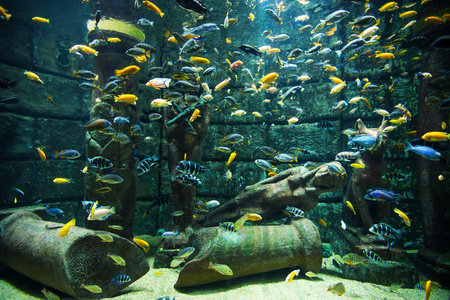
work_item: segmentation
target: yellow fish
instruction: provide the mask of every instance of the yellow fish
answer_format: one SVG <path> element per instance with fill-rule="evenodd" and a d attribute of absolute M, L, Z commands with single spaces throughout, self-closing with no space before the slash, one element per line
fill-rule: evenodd
<path fill-rule="evenodd" d="M 262 220 L 262 217 L 258 214 L 252 213 L 248 213 L 248 216 L 247 221 L 257 221 Z"/>
<path fill-rule="evenodd" d="M 208 269 L 210 269 L 214 270 L 223 275 L 232 276 L 233 274 L 233 272 L 230 267 L 224 264 L 213 263 L 211 262 L 210 261 Z"/>
<path fill-rule="evenodd" d="M 408 216 L 403 212 L 397 208 L 394 208 L 394 212 L 398 214 L 403 220 L 406 225 L 409 226 L 411 225 L 411 222 Z"/>
<path fill-rule="evenodd" d="M 119 225 L 110 225 L 107 227 L 115 230 L 123 230 L 123 227 Z"/>
<path fill-rule="evenodd" d="M 40 159 L 45 162 L 46 160 L 46 155 L 42 149 L 38 147 L 37 149 Z"/>
<path fill-rule="evenodd" d="M 108 42 L 115 43 L 121 42 L 120 38 L 114 37 L 109 38 L 108 36 L 107 40 Z"/>
<path fill-rule="evenodd" d="M 177 43 L 178 42 L 174 36 L 172 36 L 167 39 L 167 40 L 172 43 Z"/>
<path fill-rule="evenodd" d="M 208 64 L 211 62 L 207 59 L 202 57 L 198 57 L 192 56 L 189 61 L 191 62 L 194 61 L 198 63 L 204 64 Z"/>
<path fill-rule="evenodd" d="M 231 78 L 229 76 L 228 78 L 224 80 L 215 86 L 214 91 L 218 91 L 222 89 L 227 85 L 230 80 L 231 82 Z"/>
<path fill-rule="evenodd" d="M 317 220 L 320 225 L 327 227 L 327 222 L 321 218 Z"/>
<path fill-rule="evenodd" d="M 141 239 L 134 237 L 133 240 L 138 246 L 142 248 L 145 253 L 147 253 L 149 249 L 149 244 L 145 241 Z"/>
<path fill-rule="evenodd" d="M 157 275 L 163 275 L 163 273 L 159 271 L 155 271 L 154 274 Z"/>
<path fill-rule="evenodd" d="M 189 122 L 192 122 L 197 119 L 200 115 L 199 116 L 200 110 L 197 108 L 196 108 L 193 113 L 189 120 Z"/>
<path fill-rule="evenodd" d="M 61 238 L 67 235 L 69 231 L 72 226 L 75 226 L 77 220 L 73 219 L 72 220 L 65 224 L 61 229 L 59 233 L 59 237 Z"/>
<path fill-rule="evenodd" d="M 398 9 L 399 9 L 399 8 L 396 2 L 389 2 L 385 4 L 378 10 L 381 12 L 388 11 L 392 11 Z"/>
<path fill-rule="evenodd" d="M 97 285 L 89 285 L 81 284 L 81 286 L 80 287 L 85 289 L 91 292 L 92 293 L 102 293 L 102 288 Z"/>
<path fill-rule="evenodd" d="M 290 283 L 296 275 L 297 277 L 300 271 L 300 269 L 296 269 L 298 270 L 295 270 L 288 274 L 285 280 L 286 283 Z"/>
<path fill-rule="evenodd" d="M 226 43 L 231 43 L 233 42 L 229 39 L 231 38 L 226 38 Z"/>
<path fill-rule="evenodd" d="M 226 166 L 228 167 L 235 158 L 236 156 L 236 152 L 232 152 L 229 157 L 228 162 L 227 160 Z"/>
<path fill-rule="evenodd" d="M 356 168 L 365 168 L 365 166 L 361 164 L 355 163 L 350 164 L 351 167 Z"/>
<path fill-rule="evenodd" d="M 339 283 L 332 285 L 329 286 L 327 290 L 328 291 L 333 293 L 339 296 L 343 296 L 341 295 L 345 294 L 345 288 L 342 282 L 339 282 Z"/>
<path fill-rule="evenodd" d="M 40 83 L 40 84 L 44 84 L 42 80 L 40 79 L 38 75 L 34 73 L 29 71 L 25 71 L 24 74 L 27 75 L 27 79 L 33 81 Z"/>
<path fill-rule="evenodd" d="M 309 271 L 305 273 L 306 276 L 313 279 L 319 279 L 320 277 L 315 273 L 311 271 Z"/>
<path fill-rule="evenodd" d="M 279 76 L 280 75 L 275 72 L 271 72 L 273 73 L 270 73 L 264 76 L 259 82 L 263 84 L 266 83 L 270 83 L 275 81 Z"/>
<path fill-rule="evenodd" d="M 131 75 L 135 74 L 140 71 L 140 69 L 139 67 L 135 65 L 130 65 L 132 66 L 128 66 L 122 69 L 116 69 L 115 71 L 115 75 L 118 76 L 122 76 Z"/>
<path fill-rule="evenodd" d="M 407 12 L 400 13 L 399 16 L 401 18 L 408 18 L 413 16 L 417 14 L 417 12 L 415 11 L 405 11 Z"/>
<path fill-rule="evenodd" d="M 103 242 L 113 242 L 114 240 L 112 236 L 110 234 L 106 233 L 95 233 L 94 236 L 99 237 L 102 241 Z"/>
<path fill-rule="evenodd" d="M 253 13 L 250 13 L 248 18 L 252 21 L 253 21 L 255 17 Z"/>
<path fill-rule="evenodd" d="M 70 183 L 71 180 L 66 178 L 55 178 L 53 181 L 54 183 L 59 184 L 63 184 Z"/>
<path fill-rule="evenodd" d="M 7 19 L 5 20 L 9 21 L 12 15 L 11 14 L 7 14 L 8 10 L 7 10 L 1 6 L 0 7 L 0 15 L 1 17 Z"/>
<path fill-rule="evenodd" d="M 156 5 L 149 1 L 144 1 L 141 3 L 150 10 L 160 15 L 161 19 L 164 15 L 164 14 Z"/>
<path fill-rule="evenodd" d="M 36 22 L 45 23 L 49 23 L 49 19 L 44 18 L 40 17 L 33 17 L 32 20 Z"/>
<path fill-rule="evenodd" d="M 349 209 L 354 213 L 355 216 L 356 214 L 356 212 L 351 202 L 350 201 L 346 201 L 346 204 Z"/>
<path fill-rule="evenodd" d="M 249 213 L 247 213 L 245 214 L 234 223 L 234 231 L 236 231 L 242 227 L 247 220 L 249 216 Z"/>
<path fill-rule="evenodd" d="M 115 102 L 121 102 L 128 103 L 134 105 L 136 105 L 136 101 L 138 101 L 138 97 L 132 94 L 121 94 L 123 95 L 115 96 L 114 97 Z"/>
<path fill-rule="evenodd" d="M 124 266 L 126 266 L 126 262 L 125 261 L 121 256 L 112 254 L 108 252 L 107 257 L 111 258 L 114 262 L 115 265 Z"/>

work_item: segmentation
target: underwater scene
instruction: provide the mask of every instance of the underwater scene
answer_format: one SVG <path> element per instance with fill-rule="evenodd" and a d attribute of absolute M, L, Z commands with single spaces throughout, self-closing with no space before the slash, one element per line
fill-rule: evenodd
<path fill-rule="evenodd" d="M 446 0 L 221 0 L 93 0 L 37 1 L 0 0 L 0 283 L 0 299 L 260 299 L 450 299 L 450 2 Z"/>

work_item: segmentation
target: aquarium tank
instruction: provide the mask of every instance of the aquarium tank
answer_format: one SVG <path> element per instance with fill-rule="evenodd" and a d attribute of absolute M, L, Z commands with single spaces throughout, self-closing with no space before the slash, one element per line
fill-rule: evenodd
<path fill-rule="evenodd" d="M 0 299 L 250 299 L 450 299 L 450 129 L 450 4 L 448 0 L 228 0 L 98 0 L 0 1 L 0 176 Z"/>

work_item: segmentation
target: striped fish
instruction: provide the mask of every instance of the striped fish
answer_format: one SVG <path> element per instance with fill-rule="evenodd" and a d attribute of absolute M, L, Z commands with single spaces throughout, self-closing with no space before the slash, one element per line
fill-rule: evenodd
<path fill-rule="evenodd" d="M 301 209 L 294 207 L 288 206 L 287 205 L 286 210 L 292 217 L 303 217 L 304 213 Z"/>
<path fill-rule="evenodd" d="M 88 161 L 91 165 L 91 167 L 97 168 L 101 170 L 106 169 L 113 167 L 113 166 L 112 162 L 108 159 L 101 156 L 95 156 L 97 157 L 89 158 L 88 157 Z"/>
<path fill-rule="evenodd" d="M 397 230 L 390 226 L 390 225 L 383 223 L 377 223 L 379 224 L 374 224 L 370 229 L 369 227 L 369 231 L 379 236 L 384 240 L 383 236 L 384 237 L 386 237 L 394 239 L 401 239 L 402 235 L 402 230 L 400 229 Z"/>
<path fill-rule="evenodd" d="M 131 280 L 131 279 L 128 275 L 122 274 L 116 276 L 111 279 L 111 283 L 115 284 L 119 284 L 119 285 L 124 283 L 132 281 Z"/>
<path fill-rule="evenodd" d="M 179 161 L 176 167 L 177 170 L 182 173 L 187 174 L 197 175 L 198 174 L 204 174 L 208 175 L 210 173 L 210 169 L 207 168 L 195 162 L 191 161 L 182 160 L 180 161 Z"/>
<path fill-rule="evenodd" d="M 153 159 L 154 158 L 149 157 L 142 160 L 139 164 L 137 168 L 137 175 L 140 176 L 147 172 L 157 164 Z"/>
<path fill-rule="evenodd" d="M 188 174 L 178 174 L 174 177 L 174 181 L 176 181 L 184 185 L 189 186 L 201 186 L 202 184 L 202 182 L 196 176 L 186 173 Z"/>
<path fill-rule="evenodd" d="M 368 257 L 371 262 L 382 266 L 386 266 L 386 264 L 382 258 L 374 252 L 370 250 L 364 248 L 363 253 L 366 257 Z"/>
<path fill-rule="evenodd" d="M 234 225 L 234 223 L 232 222 L 223 222 L 219 223 L 219 228 L 226 230 L 224 231 L 235 232 Z"/>

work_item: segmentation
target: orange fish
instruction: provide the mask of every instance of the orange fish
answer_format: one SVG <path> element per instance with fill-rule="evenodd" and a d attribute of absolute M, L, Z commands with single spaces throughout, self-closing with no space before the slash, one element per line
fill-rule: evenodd
<path fill-rule="evenodd" d="M 164 15 L 164 14 L 156 5 L 149 1 L 144 1 L 141 3 L 150 10 L 156 12 L 154 13 L 158 13 L 161 17 L 161 19 Z"/>
<path fill-rule="evenodd" d="M 38 147 L 37 150 L 39 154 L 39 156 L 41 159 L 41 160 L 45 162 L 46 160 L 46 155 L 42 149 Z"/>
<path fill-rule="evenodd" d="M 131 65 L 119 70 L 120 69 L 116 69 L 115 71 L 115 75 L 118 76 L 132 75 L 135 74 L 140 71 L 140 69 L 139 67 L 135 65 Z"/>
<path fill-rule="evenodd" d="M 321 218 L 317 220 L 320 225 L 327 227 L 327 222 Z"/>
<path fill-rule="evenodd" d="M 0 8 L 0 16 L 8 21 L 9 21 L 12 15 L 11 14 L 7 14 L 7 11 L 9 10 L 4 9 L 1 5 Z"/>

